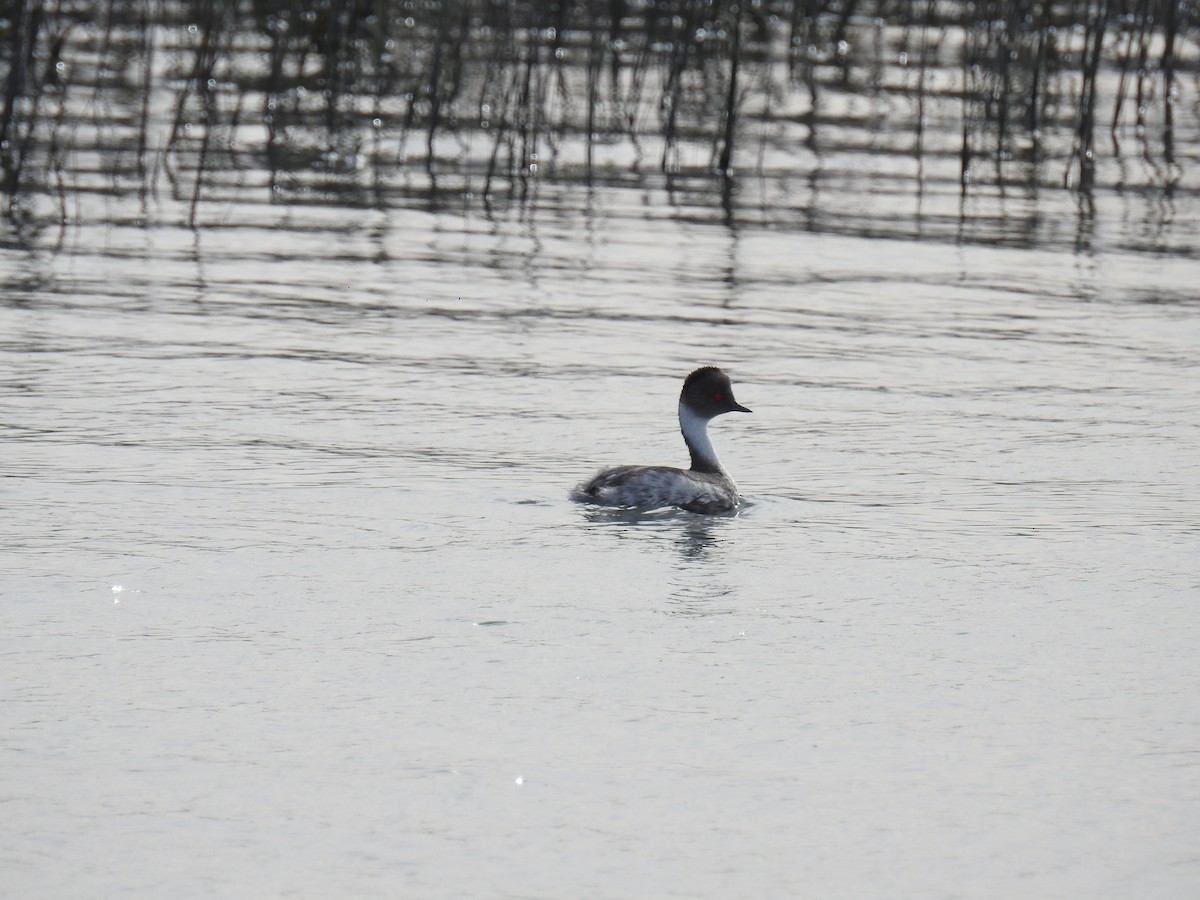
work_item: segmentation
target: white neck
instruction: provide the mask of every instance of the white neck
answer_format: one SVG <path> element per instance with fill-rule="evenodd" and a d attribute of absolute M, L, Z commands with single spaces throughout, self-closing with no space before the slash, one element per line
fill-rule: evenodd
<path fill-rule="evenodd" d="M 720 471 L 724 471 L 720 463 L 708 434 L 708 419 L 702 417 L 693 412 L 687 405 L 682 402 L 679 405 L 679 413 L 680 429 L 693 457 L 693 463 L 697 458 Z"/>

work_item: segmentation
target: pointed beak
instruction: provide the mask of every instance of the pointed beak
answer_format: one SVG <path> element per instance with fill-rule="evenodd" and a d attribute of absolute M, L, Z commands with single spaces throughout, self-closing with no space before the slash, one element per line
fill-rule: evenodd
<path fill-rule="evenodd" d="M 750 413 L 753 411 L 746 407 L 739 404 L 735 403 L 733 409 L 735 411 Z"/>

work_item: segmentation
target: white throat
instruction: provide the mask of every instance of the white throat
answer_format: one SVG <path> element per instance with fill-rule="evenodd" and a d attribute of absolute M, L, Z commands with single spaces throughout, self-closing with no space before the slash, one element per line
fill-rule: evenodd
<path fill-rule="evenodd" d="M 678 413 L 681 431 L 690 450 L 697 456 L 724 472 L 708 434 L 708 424 L 709 420 L 698 415 L 684 403 L 680 401 Z"/>

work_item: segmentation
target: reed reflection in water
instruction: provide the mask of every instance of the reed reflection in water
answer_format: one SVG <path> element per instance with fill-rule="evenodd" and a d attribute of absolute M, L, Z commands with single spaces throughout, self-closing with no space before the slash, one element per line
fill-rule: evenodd
<path fill-rule="evenodd" d="M 1022 233 L 1031 245 L 1042 241 L 1041 223 L 1076 204 L 1076 217 L 1089 218 L 1097 190 L 1137 204 L 1170 250 L 1176 200 L 1196 193 L 1197 105 L 1188 99 L 1197 65 L 1195 10 L 1178 3 L 737 3 L 400 2 L 114 3 L 101 12 L 24 0 L 14 5 L 3 50 L 8 66 L 0 155 L 10 210 L 39 217 L 90 218 L 93 194 L 141 195 L 143 215 L 162 215 L 160 191 L 185 204 L 190 221 L 251 190 L 273 203 L 324 202 L 361 206 L 533 202 L 547 184 L 665 182 L 731 220 L 900 236 L 954 236 L 985 240 Z M 870 199 L 844 216 L 826 197 L 849 190 L 863 197 L 919 197 L 914 209 L 880 223 Z M 962 220 L 1015 219 L 1027 226 L 972 234 Z"/>

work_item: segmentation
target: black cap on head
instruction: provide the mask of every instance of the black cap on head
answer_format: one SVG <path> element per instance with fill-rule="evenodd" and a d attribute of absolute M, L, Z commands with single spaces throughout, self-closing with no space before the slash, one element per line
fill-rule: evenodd
<path fill-rule="evenodd" d="M 706 366 L 697 369 L 687 376 L 681 394 L 681 401 L 698 414 L 710 418 L 728 412 L 736 411 L 748 413 L 752 411 L 736 402 L 730 378 L 718 367 Z"/>

